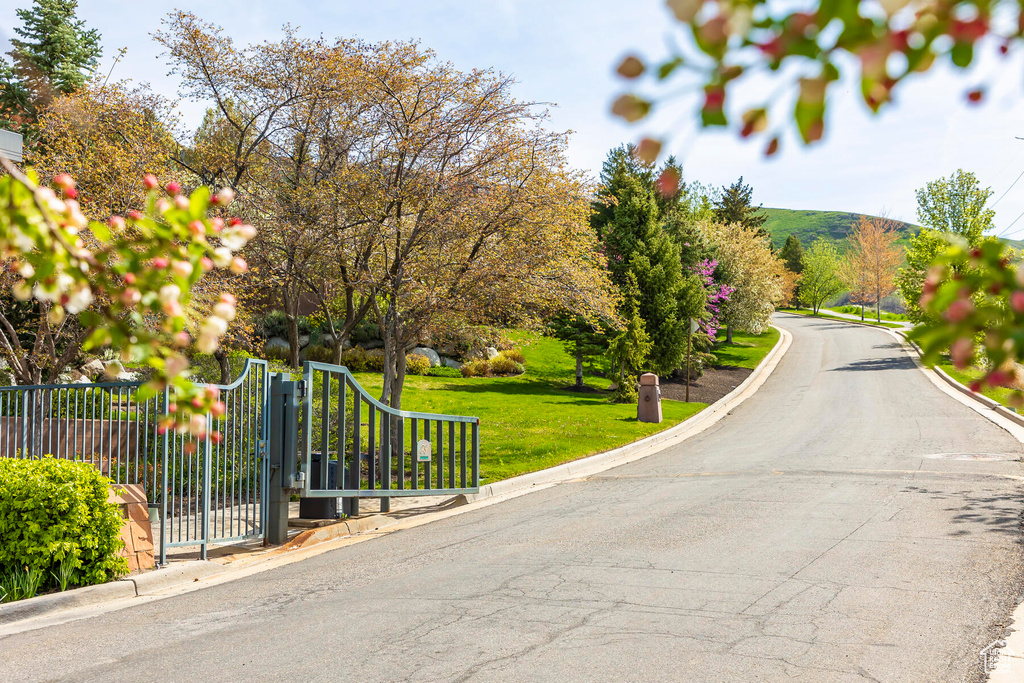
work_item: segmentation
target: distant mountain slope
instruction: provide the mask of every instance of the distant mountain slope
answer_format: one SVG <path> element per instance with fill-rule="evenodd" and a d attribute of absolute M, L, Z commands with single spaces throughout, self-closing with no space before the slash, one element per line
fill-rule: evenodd
<path fill-rule="evenodd" d="M 864 214 L 830 211 L 765 208 L 761 210 L 769 216 L 764 225 L 771 235 L 775 249 L 781 248 L 789 234 L 795 234 L 800 240 L 805 249 L 819 237 L 825 236 L 837 241 L 840 250 L 845 251 L 844 239 Z M 900 221 L 902 236 L 899 242 L 906 247 L 910 237 L 917 234 L 921 226 Z M 1002 238 L 1004 242 L 1018 250 L 1024 251 L 1024 240 L 1017 240 Z"/>
<path fill-rule="evenodd" d="M 766 208 L 762 211 L 769 216 L 764 226 L 771 233 L 773 244 L 780 249 L 788 236 L 795 233 L 805 248 L 820 237 L 827 237 L 837 241 L 844 240 L 863 214 L 832 211 L 804 210 Z M 900 222 L 904 242 L 919 231 L 919 226 L 907 223 Z"/>

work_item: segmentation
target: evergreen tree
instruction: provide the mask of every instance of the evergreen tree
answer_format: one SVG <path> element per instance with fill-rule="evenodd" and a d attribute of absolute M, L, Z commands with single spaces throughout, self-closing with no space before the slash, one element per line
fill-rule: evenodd
<path fill-rule="evenodd" d="M 737 223 L 749 228 L 757 229 L 759 234 L 766 235 L 770 234 L 762 227 L 767 219 L 767 215 L 760 212 L 761 206 L 753 207 L 752 202 L 752 187 L 744 184 L 742 175 L 734 184 L 728 187 L 723 187 L 722 192 L 714 203 L 714 217 L 717 222 L 726 224 Z"/>
<path fill-rule="evenodd" d="M 618 374 L 617 388 L 613 401 L 627 403 L 636 403 L 638 395 L 636 387 L 639 373 L 651 351 L 652 345 L 643 320 L 640 314 L 639 300 L 640 292 L 635 276 L 631 273 L 627 273 L 625 285 L 623 291 L 624 298 L 622 312 L 626 325 L 623 331 L 612 340 L 609 349 L 609 357 Z"/>
<path fill-rule="evenodd" d="M 583 387 L 583 365 L 585 358 L 600 354 L 607 350 L 609 343 L 608 329 L 601 323 L 595 323 L 580 315 L 567 311 L 563 311 L 548 322 L 548 328 L 552 335 L 561 340 L 569 353 L 573 355 L 576 361 L 576 375 L 575 386 L 578 390 Z"/>
<path fill-rule="evenodd" d="M 804 264 L 804 250 L 802 244 L 797 236 L 793 235 L 789 235 L 786 240 L 783 247 L 780 251 L 779 256 L 783 261 L 787 269 L 794 273 L 799 274 L 803 272 Z"/>
<path fill-rule="evenodd" d="M 593 213 L 591 224 L 600 239 L 604 239 L 604 229 L 611 221 L 615 211 L 617 198 L 621 189 L 621 184 L 626 177 L 634 178 L 653 195 L 655 184 L 654 167 L 637 158 L 634 153 L 635 145 L 625 144 L 610 150 L 602 166 L 599 188 L 596 200 L 592 203 Z"/>
<path fill-rule="evenodd" d="M 657 205 L 652 191 L 643 184 L 642 179 L 629 174 L 622 166 L 614 179 L 618 202 L 605 229 L 605 244 L 613 281 L 621 288 L 626 288 L 630 277 L 634 278 L 639 289 L 638 308 L 652 342 L 650 365 L 655 372 L 666 373 L 678 367 L 685 353 L 686 325 L 679 313 L 680 298 L 683 294 L 682 266 L 679 249 L 659 224 Z"/>
<path fill-rule="evenodd" d="M 100 37 L 96 29 L 86 29 L 84 22 L 76 18 L 77 0 L 33 0 L 32 8 L 15 10 L 23 25 L 14 29 L 18 37 L 11 40 L 13 48 L 8 54 L 14 64 L 3 63 L 0 67 L 0 120 L 0 125 L 20 124 L 23 128 L 34 123 L 42 109 L 57 96 L 70 93 L 82 87 L 98 63 L 101 54 Z"/>

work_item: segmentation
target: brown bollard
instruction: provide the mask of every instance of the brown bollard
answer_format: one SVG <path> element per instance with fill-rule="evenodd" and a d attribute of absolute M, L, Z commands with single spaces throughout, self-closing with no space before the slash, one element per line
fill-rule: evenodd
<path fill-rule="evenodd" d="M 637 418 L 639 422 L 656 423 L 662 422 L 662 415 L 660 389 L 658 375 L 651 373 L 646 373 L 640 376 L 640 382 L 637 412 Z"/>

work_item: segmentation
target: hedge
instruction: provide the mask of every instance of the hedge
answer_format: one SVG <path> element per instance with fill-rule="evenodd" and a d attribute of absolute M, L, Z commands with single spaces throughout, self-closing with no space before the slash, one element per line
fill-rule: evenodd
<path fill-rule="evenodd" d="M 0 576 L 27 569 L 42 572 L 44 586 L 57 586 L 62 573 L 67 585 L 80 586 L 103 583 L 128 573 L 127 560 L 117 554 L 123 547 L 120 532 L 123 520 L 117 505 L 108 501 L 109 481 L 93 465 L 46 457 L 40 460 L 0 458 Z"/>

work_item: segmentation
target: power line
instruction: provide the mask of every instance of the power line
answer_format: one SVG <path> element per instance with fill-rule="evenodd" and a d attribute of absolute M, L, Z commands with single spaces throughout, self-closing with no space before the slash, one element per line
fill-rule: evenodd
<path fill-rule="evenodd" d="M 989 206 L 990 209 L 994 208 L 996 204 L 998 204 L 1008 193 L 1024 175 L 1024 171 L 1022 171 L 1013 182 L 1007 189 L 993 204 Z"/>
<path fill-rule="evenodd" d="M 997 237 L 1004 237 L 1009 229 L 1011 227 L 1019 220 L 1024 216 L 1024 212 L 1023 212 L 1015 218 L 1012 222 L 997 235 Z"/>

